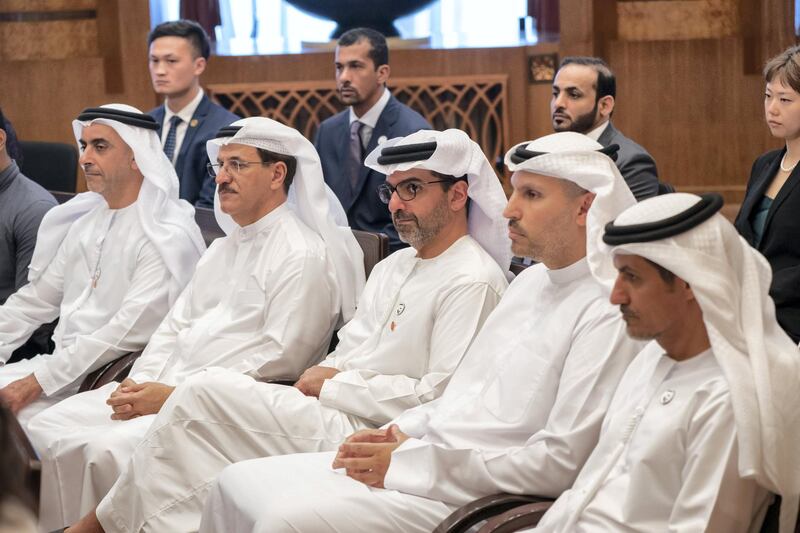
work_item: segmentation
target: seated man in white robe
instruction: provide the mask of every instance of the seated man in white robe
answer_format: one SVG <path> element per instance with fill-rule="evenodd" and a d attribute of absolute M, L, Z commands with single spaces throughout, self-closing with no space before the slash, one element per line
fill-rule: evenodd
<path fill-rule="evenodd" d="M 603 425 L 600 440 L 571 489 L 560 496 L 534 530 L 547 532 L 666 531 L 752 532 L 760 529 L 770 492 L 782 495 L 780 532 L 794 532 L 800 491 L 800 397 L 797 393 L 800 371 L 799 350 L 776 323 L 774 304 L 768 294 L 771 276 L 768 262 L 747 244 L 720 213 L 721 196 L 677 193 L 643 201 L 622 213 L 606 230 L 604 241 L 610 246 L 604 264 L 594 269 L 610 286 L 618 269 L 611 300 L 619 305 L 630 336 L 652 340 L 630 365 L 616 392 Z"/>
<path fill-rule="evenodd" d="M 31 416 L 76 392 L 83 378 L 91 371 L 127 353 L 142 349 L 190 278 L 205 246 L 190 205 L 178 199 L 177 177 L 159 144 L 156 121 L 128 105 L 115 104 L 84 110 L 72 124 L 81 153 L 79 160 L 90 192 L 79 194 L 68 202 L 49 211 L 40 226 L 29 273 L 29 283 L 10 296 L 0 308 L 0 366 L 7 361 L 14 349 L 23 344 L 39 325 L 60 318 L 53 336 L 55 348 L 52 354 L 44 354 L 0 368 L 0 399 L 14 411 L 24 427 Z"/>
<path fill-rule="evenodd" d="M 105 529 L 109 531 L 173 531 L 197 529 L 207 490 L 222 468 L 236 461 L 302 451 L 335 450 L 344 438 L 356 430 L 380 426 L 408 409 L 438 398 L 477 332 L 507 286 L 505 275 L 511 255 L 501 213 L 506 200 L 500 183 L 478 145 L 459 130 L 423 131 L 384 143 L 366 162 L 376 169 L 392 169 L 380 193 L 389 208 L 401 238 L 411 245 L 380 262 L 370 274 L 353 319 L 340 330 L 338 347 L 326 360 L 304 372 L 293 387 L 258 382 L 245 375 L 210 370 L 179 385 L 168 399 L 122 475 L 94 513 L 90 513 L 69 531 Z"/>
<path fill-rule="evenodd" d="M 429 532 L 454 509 L 474 499 L 501 492 L 536 493 L 555 496 L 570 487 L 597 440 L 604 414 L 619 379 L 642 344 L 625 335 L 625 326 L 600 284 L 590 274 L 586 240 L 600 239 L 602 226 L 635 200 L 611 158 L 597 151 L 603 147 L 584 135 L 560 132 L 516 147 L 505 157 L 512 175 L 513 191 L 505 211 L 515 254 L 535 258 L 539 263 L 523 271 L 513 282 L 475 340 L 441 399 L 399 416 L 387 429 L 357 432 L 342 445 L 334 462 L 334 454 L 303 454 L 244 462 L 225 469 L 208 499 L 200 531 L 275 532 Z M 349 476 L 330 470 L 343 467 Z"/>
<path fill-rule="evenodd" d="M 314 146 L 297 131 L 267 118 L 255 117 L 238 121 L 221 130 L 219 138 L 208 142 L 208 150 L 219 191 L 218 216 L 229 235 L 214 242 L 198 263 L 194 276 L 152 338 L 126 380 L 71 397 L 35 416 L 29 423 L 30 437 L 42 460 L 42 486 L 40 500 L 40 524 L 49 530 L 72 523 L 95 507 L 112 486 L 157 413 L 177 384 L 207 367 L 219 367 L 265 379 L 297 379 L 304 370 L 325 357 L 333 330 L 341 318 L 351 319 L 364 279 L 363 254 L 351 231 L 337 227 L 329 215 L 320 163 Z M 290 208 L 286 196 L 294 188 L 294 203 Z"/>

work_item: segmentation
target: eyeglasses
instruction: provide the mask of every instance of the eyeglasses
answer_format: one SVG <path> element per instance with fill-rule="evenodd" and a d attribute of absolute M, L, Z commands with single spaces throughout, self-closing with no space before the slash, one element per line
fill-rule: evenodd
<path fill-rule="evenodd" d="M 392 194 L 396 192 L 400 199 L 404 201 L 409 201 L 414 200 L 417 194 L 425 188 L 424 185 L 447 182 L 452 183 L 454 181 L 450 179 L 437 180 L 424 182 L 414 179 L 402 181 L 395 186 L 388 183 L 384 183 L 378 186 L 377 190 L 380 200 L 387 205 L 390 201 Z"/>
<path fill-rule="evenodd" d="M 252 165 L 269 165 L 275 162 L 264 162 L 260 161 L 256 162 L 249 162 L 232 159 L 222 164 L 217 164 L 207 163 L 207 170 L 210 176 L 216 177 L 221 169 L 227 171 L 225 172 L 231 175 L 237 175 L 248 168 Z"/>

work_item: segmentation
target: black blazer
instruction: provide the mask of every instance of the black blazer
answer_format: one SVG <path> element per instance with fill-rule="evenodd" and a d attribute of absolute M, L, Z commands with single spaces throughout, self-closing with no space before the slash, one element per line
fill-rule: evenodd
<path fill-rule="evenodd" d="M 315 146 L 320 156 L 325 181 L 337 196 L 346 212 L 351 228 L 361 230 L 386 233 L 390 240 L 390 250 L 394 251 L 406 245 L 401 242 L 393 225 L 388 207 L 379 200 L 377 187 L 385 181 L 385 176 L 365 166 L 361 167 L 358 181 L 355 188 L 351 187 L 350 179 L 345 172 L 349 155 L 349 108 L 322 122 L 316 134 Z M 420 115 L 391 96 L 376 124 L 369 142 L 364 152 L 365 156 L 375 148 L 382 137 L 386 139 L 406 136 L 422 129 L 431 129 L 431 125 Z"/>
<path fill-rule="evenodd" d="M 188 126 L 175 163 L 176 172 L 179 178 L 179 197 L 186 200 L 190 203 L 202 207 L 213 208 L 213 203 L 215 188 L 215 180 L 208 174 L 206 166 L 208 162 L 206 147 L 206 141 L 213 138 L 219 129 L 239 119 L 239 117 L 211 101 L 206 94 L 202 99 L 194 113 Z M 162 127 L 165 116 L 164 104 L 148 112 Z"/>
<path fill-rule="evenodd" d="M 757 249 L 764 255 L 771 265 L 773 276 L 770 294 L 775 303 L 777 318 L 780 325 L 795 342 L 800 341 L 800 185 L 800 164 L 792 172 L 774 200 L 768 213 L 762 239 Z M 751 217 L 777 171 L 786 148 L 761 155 L 753 165 L 744 200 L 735 221 L 735 225 L 740 234 L 753 246 L 755 242 L 755 235 L 751 222 Z"/>

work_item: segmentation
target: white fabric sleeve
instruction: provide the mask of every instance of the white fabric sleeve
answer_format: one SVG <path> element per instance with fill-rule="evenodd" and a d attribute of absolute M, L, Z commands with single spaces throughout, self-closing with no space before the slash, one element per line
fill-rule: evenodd
<path fill-rule="evenodd" d="M 128 377 L 137 383 L 141 383 L 159 380 L 169 360 L 174 356 L 179 332 L 191 326 L 190 308 L 193 282 L 190 282 L 184 290 L 150 339 L 142 355 L 135 362 Z"/>
<path fill-rule="evenodd" d="M 61 303 L 63 296 L 63 275 L 65 259 L 65 252 L 63 242 L 55 257 L 37 280 L 28 283 L 12 294 L 0 308 L 0 367 L 11 357 L 15 349 L 25 343 L 34 331 L 42 324 L 50 322 L 59 316 Z"/>
<path fill-rule="evenodd" d="M 297 378 L 307 368 L 315 364 L 320 356 L 320 347 L 327 346 L 330 334 L 338 318 L 336 287 L 330 285 L 335 276 L 330 270 L 329 263 L 323 256 L 306 253 L 301 256 L 290 257 L 283 260 L 280 268 L 275 271 L 276 276 L 268 280 L 268 287 L 266 293 L 264 327 L 262 348 L 258 353 L 248 356 L 246 360 L 231 367 L 231 371 L 239 373 L 255 372 L 257 376 L 270 379 L 279 378 Z"/>
<path fill-rule="evenodd" d="M 587 322 L 576 335 L 564 364 L 556 397 L 544 428 L 533 434 L 524 445 L 503 450 L 455 449 L 421 440 L 410 439 L 393 452 L 384 485 L 388 488 L 461 506 L 480 497 L 502 492 L 554 497 L 570 487 L 597 442 L 602 422 L 619 380 L 639 345 L 629 340 L 625 333 L 625 323 L 611 312 Z M 508 402 L 520 402 L 509 390 Z"/>
<path fill-rule="evenodd" d="M 673 505 L 668 526 L 668 532 L 747 531 L 759 506 L 767 496 L 766 492 L 758 487 L 752 479 L 741 479 L 738 470 L 738 457 L 735 422 L 729 392 L 726 387 L 716 391 L 693 416 L 686 437 L 687 448 L 685 454 L 686 460 L 681 473 L 681 488 Z"/>
<path fill-rule="evenodd" d="M 442 303 L 435 313 L 426 372 L 419 379 L 403 375 L 385 375 L 368 369 L 344 370 L 323 383 L 319 398 L 322 404 L 368 420 L 378 425 L 386 423 L 405 411 L 434 399 L 442 393 L 452 373 L 462 358 L 477 332 L 499 301 L 500 295 L 489 284 L 481 282 L 456 286 L 444 297 Z"/>
<path fill-rule="evenodd" d="M 137 258 L 135 273 L 118 310 L 106 325 L 93 332 L 89 332 L 76 336 L 74 343 L 68 347 L 55 352 L 34 373 L 46 396 L 53 395 L 76 381 L 89 372 L 127 353 L 142 349 L 169 309 L 168 295 L 171 284 L 170 275 L 160 255 L 153 245 L 148 241 L 142 247 Z"/>

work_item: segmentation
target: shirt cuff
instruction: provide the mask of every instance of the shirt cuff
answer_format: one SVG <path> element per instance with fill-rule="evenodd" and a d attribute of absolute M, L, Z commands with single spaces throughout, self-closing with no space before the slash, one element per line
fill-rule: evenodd
<path fill-rule="evenodd" d="M 40 366 L 32 372 L 34 376 L 41 387 L 44 395 L 47 396 L 51 396 L 60 391 L 64 386 L 56 382 L 47 364 L 38 365 Z"/>
<path fill-rule="evenodd" d="M 340 390 L 341 384 L 331 379 L 324 380 L 318 399 L 323 406 L 334 406 Z"/>
<path fill-rule="evenodd" d="M 386 489 L 392 489 L 402 491 L 413 486 L 416 488 L 420 481 L 420 449 L 431 445 L 430 443 L 414 438 L 410 438 L 405 441 L 396 449 L 392 453 L 389 467 L 384 480 L 384 485 Z"/>

